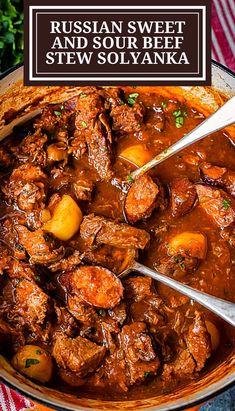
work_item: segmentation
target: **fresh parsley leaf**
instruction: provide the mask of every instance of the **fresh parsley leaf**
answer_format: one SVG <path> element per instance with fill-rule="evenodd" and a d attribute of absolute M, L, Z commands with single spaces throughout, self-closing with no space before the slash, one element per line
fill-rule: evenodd
<path fill-rule="evenodd" d="M 228 199 L 224 198 L 222 201 L 222 206 L 225 211 L 229 209 L 231 205 L 231 201 Z"/>
<path fill-rule="evenodd" d="M 87 98 L 87 94 L 83 93 L 81 95 L 80 93 L 80 98 Z"/>
<path fill-rule="evenodd" d="M 135 99 L 128 97 L 127 101 L 130 106 L 131 104 L 131 106 L 135 104 L 136 103 Z"/>
<path fill-rule="evenodd" d="M 43 353 L 41 351 L 37 349 L 35 352 L 37 355 L 41 355 Z"/>
<path fill-rule="evenodd" d="M 150 372 L 146 371 L 144 373 L 144 378 L 147 378 L 150 374 Z"/>
<path fill-rule="evenodd" d="M 173 116 L 176 117 L 180 116 L 181 114 L 181 110 L 177 110 L 173 112 Z"/>
<path fill-rule="evenodd" d="M 7 69 L 23 61 L 23 2 L 15 0 L 1 0 L 0 15 L 0 72 L 3 72 Z"/>
<path fill-rule="evenodd" d="M 128 97 L 136 99 L 139 95 L 139 93 L 132 93 L 128 95 L 130 96 Z"/>
<path fill-rule="evenodd" d="M 81 124 L 83 128 L 87 128 L 88 125 L 86 121 L 81 121 Z"/>
<path fill-rule="evenodd" d="M 37 359 L 31 358 L 27 358 L 29 359 L 26 359 L 25 364 L 25 368 L 28 368 L 32 366 L 33 365 L 39 364 L 41 362 Z"/>
<path fill-rule="evenodd" d="M 175 124 L 177 128 L 181 128 L 183 126 L 184 122 L 184 118 L 180 116 L 178 117 L 176 117 L 175 122 Z"/>
<path fill-rule="evenodd" d="M 35 275 L 34 278 L 34 280 L 38 282 L 39 280 L 40 282 L 40 276 L 39 275 Z"/>
<path fill-rule="evenodd" d="M 161 102 L 161 106 L 164 110 L 167 106 L 168 105 L 164 102 Z"/>
<path fill-rule="evenodd" d="M 183 115 L 186 119 L 188 116 L 187 112 L 185 111 L 184 110 Z"/>
<path fill-rule="evenodd" d="M 56 116 L 61 117 L 62 113 L 59 111 L 55 110 L 54 113 Z"/>
<path fill-rule="evenodd" d="M 133 179 L 131 175 L 129 175 L 127 176 L 127 180 L 129 183 L 133 183 L 134 180 Z"/>

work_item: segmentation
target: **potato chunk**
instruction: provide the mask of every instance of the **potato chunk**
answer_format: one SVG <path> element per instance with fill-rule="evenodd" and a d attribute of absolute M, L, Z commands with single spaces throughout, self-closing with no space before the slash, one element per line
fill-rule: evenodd
<path fill-rule="evenodd" d="M 152 159 L 152 155 L 151 154 L 143 144 L 138 144 L 136 145 L 130 146 L 124 149 L 119 155 L 119 157 L 124 159 L 135 165 L 139 167 L 143 165 Z"/>
<path fill-rule="evenodd" d="M 70 239 L 78 230 L 82 220 L 82 213 L 79 207 L 76 202 L 72 198 L 72 197 L 68 195 L 64 195 L 61 200 L 56 206 L 51 220 L 45 223 L 43 229 L 52 233 L 53 235 L 61 240 L 66 241 Z"/>
<path fill-rule="evenodd" d="M 12 364 L 15 369 L 26 376 L 42 383 L 47 383 L 51 378 L 53 366 L 51 357 L 49 353 L 40 347 L 35 345 L 25 345 L 19 349 L 12 359 Z"/>
<path fill-rule="evenodd" d="M 220 335 L 218 330 L 216 326 L 211 321 L 207 320 L 206 319 L 205 323 L 207 330 L 210 335 L 212 348 L 212 351 L 216 351 L 220 343 Z"/>
<path fill-rule="evenodd" d="M 186 257 L 188 256 L 193 257 L 200 259 L 204 259 L 206 254 L 207 248 L 207 240 L 204 234 L 197 232 L 184 232 L 179 234 L 178 234 L 171 239 L 169 243 L 169 249 L 168 247 L 169 254 L 174 255 L 179 254 Z"/>

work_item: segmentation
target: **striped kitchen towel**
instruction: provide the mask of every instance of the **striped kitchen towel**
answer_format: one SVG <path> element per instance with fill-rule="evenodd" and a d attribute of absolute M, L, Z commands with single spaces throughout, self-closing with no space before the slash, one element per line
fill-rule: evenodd
<path fill-rule="evenodd" d="M 231 69 L 233 71 L 235 71 L 235 0 L 213 0 L 212 3 L 212 58 L 216 61 Z"/>

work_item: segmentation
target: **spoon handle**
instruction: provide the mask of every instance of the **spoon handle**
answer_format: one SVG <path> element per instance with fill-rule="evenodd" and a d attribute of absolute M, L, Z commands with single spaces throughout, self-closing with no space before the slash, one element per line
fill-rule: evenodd
<path fill-rule="evenodd" d="M 155 157 L 150 161 L 145 164 L 141 167 L 131 173 L 131 177 L 134 179 L 139 176 L 145 173 L 155 166 L 183 149 L 207 136 L 223 128 L 235 123 L 235 96 L 229 100 L 220 108 L 213 114 L 206 119 L 198 126 L 174 144 Z"/>
<path fill-rule="evenodd" d="M 144 274 L 176 290 L 192 299 L 196 301 L 208 309 L 216 314 L 235 327 L 235 304 L 216 297 L 210 295 L 206 293 L 199 291 L 177 281 L 145 266 L 135 261 L 132 266 L 127 271 L 136 271 L 142 274 Z M 119 276 L 122 277 L 122 274 Z"/>

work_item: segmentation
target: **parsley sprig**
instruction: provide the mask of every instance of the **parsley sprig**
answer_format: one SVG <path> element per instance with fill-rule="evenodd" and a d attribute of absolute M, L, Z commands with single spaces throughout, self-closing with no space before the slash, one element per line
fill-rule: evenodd
<path fill-rule="evenodd" d="M 0 73 L 15 65 L 23 61 L 23 1 L 17 0 L 1 0 L 0 15 Z"/>

